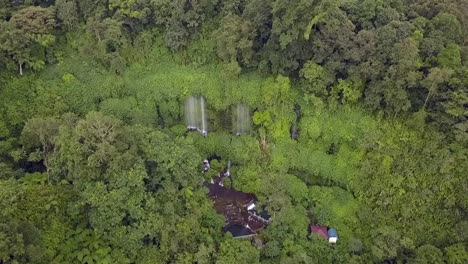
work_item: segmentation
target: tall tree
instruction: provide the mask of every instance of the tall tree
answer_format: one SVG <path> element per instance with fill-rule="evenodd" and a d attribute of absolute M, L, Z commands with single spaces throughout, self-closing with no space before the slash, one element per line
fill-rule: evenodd
<path fill-rule="evenodd" d="M 34 151 L 30 154 L 30 158 L 34 161 L 42 161 L 46 169 L 49 182 L 50 180 L 50 170 L 51 166 L 49 161 L 54 152 L 55 144 L 55 140 L 57 136 L 59 131 L 60 121 L 54 118 L 33 118 L 26 123 L 23 129 L 22 133 L 21 140 L 24 146 L 28 149 L 32 149 Z M 39 154 L 38 160 L 34 160 L 34 154 Z"/>
<path fill-rule="evenodd" d="M 26 65 L 34 69 L 41 69 L 45 63 L 45 49 L 54 43 L 55 39 L 53 32 L 55 25 L 54 12 L 52 8 L 47 8 L 32 6 L 21 9 L 11 17 L 10 22 L 4 22 L 2 27 L 3 29 L 0 37 L 3 41 L 0 47 L 18 65 L 20 75 L 23 75 L 23 66 Z"/>
<path fill-rule="evenodd" d="M 57 11 L 57 17 L 67 31 L 71 31 L 78 27 L 79 20 L 78 13 L 78 8 L 76 2 L 73 0 L 56 0 L 55 4 Z"/>

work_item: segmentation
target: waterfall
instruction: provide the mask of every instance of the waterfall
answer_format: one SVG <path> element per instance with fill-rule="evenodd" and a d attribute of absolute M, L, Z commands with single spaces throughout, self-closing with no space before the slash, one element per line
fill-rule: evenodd
<path fill-rule="evenodd" d="M 185 117 L 187 129 L 190 131 L 196 130 L 200 132 L 205 136 L 207 136 L 208 130 L 207 122 L 206 105 L 206 101 L 204 97 L 190 96 L 185 101 Z"/>
<path fill-rule="evenodd" d="M 205 136 L 207 136 L 207 121 L 206 112 L 205 99 L 204 97 L 200 97 L 199 100 L 200 100 L 200 104 L 201 120 L 201 133 Z"/>
<path fill-rule="evenodd" d="M 233 121 L 232 119 L 233 133 L 236 135 L 240 135 L 249 133 L 251 124 L 251 119 L 249 110 L 247 106 L 242 103 L 240 103 L 233 108 L 233 116 L 232 114 Z"/>
<path fill-rule="evenodd" d="M 227 167 L 226 166 L 226 171 L 225 175 L 227 176 L 231 176 L 230 175 L 231 162 L 232 161 L 228 160 Z"/>
<path fill-rule="evenodd" d="M 197 107 L 196 109 L 197 102 L 197 98 L 192 96 L 192 97 L 187 98 L 185 102 L 185 116 L 187 128 L 190 130 L 196 130 L 197 128 Z"/>

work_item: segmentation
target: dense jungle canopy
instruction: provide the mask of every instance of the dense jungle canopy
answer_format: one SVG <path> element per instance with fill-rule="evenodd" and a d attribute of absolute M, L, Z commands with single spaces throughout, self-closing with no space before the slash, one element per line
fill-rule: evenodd
<path fill-rule="evenodd" d="M 468 263 L 468 0 L 0 0 L 0 264 L 29 263 L 215 263 L 219 264 L 272 263 Z M 259 207 L 266 208 L 273 220 L 253 241 L 221 233 L 224 217 L 216 213 L 203 185 L 230 160 L 234 188 L 257 195 Z M 187 131 L 184 121 L 184 101 L 189 96 L 203 97 L 207 108 L 208 136 Z M 309 223 L 336 228 L 340 239 L 334 246 L 318 235 L 309 233 Z M 249 132 L 236 137 L 231 122 L 252 123 Z M 209 157 L 219 157 L 211 163 L 212 173 L 201 174 L 202 161 Z M 234 108 L 244 113 L 236 118 Z"/>

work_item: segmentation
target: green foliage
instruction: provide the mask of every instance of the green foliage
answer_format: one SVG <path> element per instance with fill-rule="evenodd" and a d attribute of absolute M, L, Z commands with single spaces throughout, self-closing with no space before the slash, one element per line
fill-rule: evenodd
<path fill-rule="evenodd" d="M 189 40 L 192 35 L 197 32 L 207 18 L 212 13 L 217 1 L 208 0 L 202 1 L 192 1 L 184 0 L 180 1 L 160 0 L 150 2 L 156 16 L 156 24 L 161 25 L 166 29 L 165 36 L 165 40 L 166 44 L 171 50 L 176 51 L 187 46 Z"/>
<path fill-rule="evenodd" d="M 53 263 L 72 263 L 76 262 L 81 263 L 112 263 L 111 256 L 111 248 L 104 243 L 96 233 L 91 230 L 80 227 L 76 228 L 78 229 L 67 232 L 66 237 L 66 242 L 60 247 L 59 254 L 54 258 Z"/>
<path fill-rule="evenodd" d="M 108 4 L 109 5 L 109 9 L 114 10 L 116 10 L 116 15 L 128 17 L 129 18 L 145 20 L 150 15 L 151 11 L 149 7 L 145 7 L 148 5 L 147 1 L 142 1 L 138 2 L 134 1 L 116 0 L 110 0 Z"/>
<path fill-rule="evenodd" d="M 126 63 L 121 56 L 121 53 L 125 45 L 129 45 L 128 40 L 124 35 L 122 28 L 122 22 L 109 18 L 107 18 L 101 21 L 98 17 L 94 17 L 87 20 L 86 27 L 89 41 L 84 46 L 84 51 L 97 59 L 112 72 L 122 74 Z"/>
<path fill-rule="evenodd" d="M 460 243 L 461 244 L 455 244 L 445 248 L 445 256 L 446 256 L 445 260 L 450 263 L 463 263 L 468 255 L 468 253 L 466 249 L 466 246 Z"/>
<path fill-rule="evenodd" d="M 466 39 L 468 5 L 461 1 L 354 1 L 176 0 L 0 1 L 0 263 L 407 263 L 466 263 L 466 213 L 468 206 L 466 197 L 468 153 Z M 273 220 L 253 241 L 235 239 L 221 232 L 225 219 L 215 211 L 203 185 L 225 167 L 231 159 L 232 188 L 257 195 L 257 209 L 267 209 Z M 185 130 L 183 103 L 188 95 L 206 98 L 209 129 L 207 137 Z M 255 127 L 246 135 L 232 136 L 232 108 L 241 103 L 248 107 Z M 338 229 L 339 240 L 335 247 L 307 229 L 311 223 Z M 211 171 L 200 173 L 202 159 L 217 156 L 222 160 L 211 160 Z"/>
<path fill-rule="evenodd" d="M 413 263 L 444 263 L 442 251 L 439 249 L 431 245 L 426 245 L 419 247 L 416 251 L 416 257 L 413 261 L 415 262 Z"/>
<path fill-rule="evenodd" d="M 318 224 L 334 228 L 339 231 L 340 240 L 348 241 L 354 232 L 356 232 L 355 228 L 358 226 L 358 222 L 357 213 L 359 209 L 359 204 L 349 192 L 337 187 L 326 187 L 312 186 L 309 191 L 309 195 L 315 204 L 312 213 Z"/>
<path fill-rule="evenodd" d="M 243 19 L 239 16 L 229 14 L 222 19 L 220 28 L 213 33 L 216 41 L 217 51 L 218 56 L 225 62 L 230 62 L 234 61 L 246 65 L 250 64 L 253 54 L 253 50 L 252 50 L 254 34 L 253 29 L 249 21 Z"/>
<path fill-rule="evenodd" d="M 31 6 L 20 10 L 13 15 L 9 21 L 0 23 L 1 32 L 0 37 L 1 41 L 0 50 L 5 53 L 7 61 L 12 60 L 18 67 L 21 76 L 23 73 L 23 67 L 27 66 L 35 70 L 39 70 L 44 67 L 46 60 L 45 54 L 46 48 L 52 45 L 55 41 L 55 36 L 52 35 L 55 24 L 54 13 L 53 9 Z"/>
<path fill-rule="evenodd" d="M 259 252 L 254 248 L 250 245 L 249 241 L 234 239 L 228 235 L 220 245 L 219 254 L 218 252 L 217 258 L 215 263 L 220 264 L 250 263 L 259 263 Z M 242 254 L 238 253 L 242 252 Z"/>
<path fill-rule="evenodd" d="M 67 216 L 63 214 L 66 205 L 72 195 L 66 188 L 43 185 L 45 176 L 37 173 L 26 176 L 19 181 L 9 180 L 0 182 L 0 197 L 3 201 L 0 205 L 2 212 L 0 223 L 1 228 L 0 235 L 3 238 L 0 244 L 0 258 L 8 263 L 47 263 L 51 261 L 56 251 L 64 240 L 64 230 L 69 223 Z"/>
<path fill-rule="evenodd" d="M 327 86 L 333 82 L 333 78 L 329 72 L 325 69 L 312 61 L 308 61 L 300 71 L 302 76 L 311 84 L 304 87 L 311 87 L 305 92 L 312 92 L 318 95 L 327 95 Z"/>
<path fill-rule="evenodd" d="M 443 67 L 455 69 L 461 67 L 460 48 L 457 44 L 451 44 L 445 49 L 440 52 L 438 59 L 439 64 Z"/>
<path fill-rule="evenodd" d="M 74 30 L 78 25 L 79 21 L 78 12 L 78 8 L 76 2 L 71 0 L 58 0 L 54 3 L 57 9 L 57 17 L 61 22 L 64 27 L 68 30 Z"/>
<path fill-rule="evenodd" d="M 360 98 L 362 96 L 362 92 L 364 85 L 361 83 L 350 80 L 338 80 L 338 84 L 332 89 L 332 93 L 335 97 L 335 99 L 340 99 L 344 103 L 348 103 L 352 104 L 357 102 Z"/>

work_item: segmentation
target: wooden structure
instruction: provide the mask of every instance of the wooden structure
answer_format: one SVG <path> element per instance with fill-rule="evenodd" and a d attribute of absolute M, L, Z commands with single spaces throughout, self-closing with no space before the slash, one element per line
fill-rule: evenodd
<path fill-rule="evenodd" d="M 234 237 L 239 238 L 251 237 L 256 235 L 258 231 L 266 227 L 271 221 L 271 217 L 265 212 L 258 214 L 255 207 L 256 198 L 254 194 L 241 192 L 236 190 L 224 187 L 222 179 L 229 176 L 229 165 L 227 169 L 217 175 L 210 183 L 205 185 L 208 189 L 208 197 L 214 201 L 214 207 L 217 213 L 222 214 L 225 218 L 225 225 L 223 229 L 224 232 L 230 232 Z"/>

